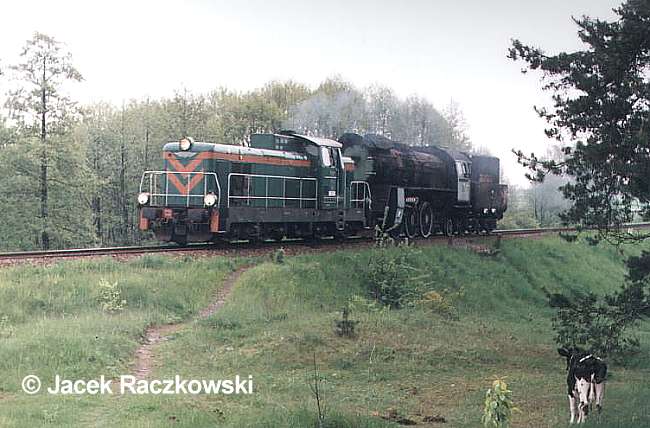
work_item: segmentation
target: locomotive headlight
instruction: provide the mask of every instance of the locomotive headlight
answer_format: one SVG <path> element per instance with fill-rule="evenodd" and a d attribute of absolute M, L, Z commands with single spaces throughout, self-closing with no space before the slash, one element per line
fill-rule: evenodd
<path fill-rule="evenodd" d="M 496 208 L 492 208 L 491 211 L 492 213 L 496 213 Z"/>
<path fill-rule="evenodd" d="M 217 202 L 217 198 L 215 194 L 211 193 L 209 193 L 204 196 L 204 204 L 209 207 L 213 206 Z"/>
<path fill-rule="evenodd" d="M 488 213 L 488 209 L 486 208 L 483 209 L 483 214 L 487 214 Z"/>
<path fill-rule="evenodd" d="M 140 205 L 146 205 L 149 201 L 149 193 L 143 192 L 138 195 L 137 200 Z"/>
<path fill-rule="evenodd" d="M 181 139 L 179 143 L 180 145 L 180 149 L 183 151 L 187 151 L 191 148 L 193 141 L 190 137 L 186 137 L 186 138 Z"/>

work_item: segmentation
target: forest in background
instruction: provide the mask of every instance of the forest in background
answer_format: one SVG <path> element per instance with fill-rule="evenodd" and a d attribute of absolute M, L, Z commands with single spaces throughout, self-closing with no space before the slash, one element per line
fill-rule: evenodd
<path fill-rule="evenodd" d="M 209 93 L 195 93 L 185 89 L 176 90 L 172 97 L 133 99 L 116 106 L 108 103 L 81 105 L 67 95 L 66 89 L 83 79 L 65 45 L 44 34 L 36 33 L 25 45 L 17 64 L 0 63 L 0 87 L 4 101 L 0 119 L 0 210 L 0 250 L 18 250 L 135 244 L 150 238 L 138 231 L 136 198 L 142 171 L 162 168 L 162 145 L 189 135 L 198 141 L 245 145 L 250 134 L 290 129 L 306 134 L 336 139 L 344 132 L 377 133 L 411 145 L 435 145 L 470 151 L 472 147 L 460 107 L 453 101 L 441 111 L 417 94 L 401 100 L 390 87 L 379 85 L 359 88 L 337 76 L 327 78 L 315 89 L 296 81 L 272 81 L 255 90 L 236 91 L 217 85 Z M 557 221 L 557 188 L 546 185 L 548 192 L 536 196 L 533 189 L 512 189 L 515 198 L 505 224 L 544 225 Z"/>

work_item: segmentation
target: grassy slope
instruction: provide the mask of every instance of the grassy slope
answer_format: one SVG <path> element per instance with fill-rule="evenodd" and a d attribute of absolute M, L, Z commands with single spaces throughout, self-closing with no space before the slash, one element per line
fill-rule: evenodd
<path fill-rule="evenodd" d="M 607 291 L 619 285 L 624 274 L 621 256 L 612 249 L 573 245 L 550 240 L 504 242 L 502 254 L 494 258 L 486 258 L 467 251 L 436 247 L 424 248 L 413 262 L 431 273 L 436 289 L 464 287 L 465 293 L 460 305 L 460 321 L 450 321 L 421 309 L 377 312 L 357 310 L 352 317 L 361 320 L 359 336 L 355 341 L 335 337 L 332 326 L 338 311 L 353 295 L 362 295 L 360 271 L 367 262 L 368 252 L 357 254 L 347 252 L 292 258 L 284 265 L 263 264 L 247 273 L 223 311 L 165 345 L 166 365 L 160 375 L 179 372 L 227 374 L 231 373 L 254 374 L 258 387 L 255 400 L 201 399 L 202 406 L 223 412 L 222 424 L 235 427 L 243 423 L 259 426 L 288 425 L 305 426 L 316 409 L 306 382 L 313 351 L 326 378 L 326 402 L 332 412 L 364 415 L 383 414 L 391 407 L 419 422 L 426 415 L 443 415 L 449 422 L 446 426 L 478 426 L 484 392 L 494 375 L 507 376 L 522 412 L 516 416 L 515 426 L 535 427 L 563 425 L 567 418 L 564 363 L 556 353 L 550 330 L 550 317 L 541 288 Z M 647 384 L 648 366 L 640 357 L 627 369 L 613 366 L 607 408 L 601 426 L 647 426 L 650 422 L 649 410 L 644 398 L 650 390 Z M 644 354 L 650 346 L 650 327 L 646 323 L 642 336 Z M 180 350 L 189 348 L 196 349 L 189 362 Z M 363 425 L 363 420 L 356 420 L 350 426 Z"/>
<path fill-rule="evenodd" d="M 290 426 L 301 427 L 313 423 L 315 407 L 307 383 L 314 351 L 323 376 L 328 418 L 336 426 L 389 426 L 374 415 L 391 408 L 420 422 L 423 416 L 440 414 L 449 421 L 445 426 L 478 426 L 484 390 L 495 374 L 507 377 L 521 412 L 515 418 L 515 427 L 561 427 L 567 419 L 563 363 L 555 351 L 550 330 L 550 315 L 540 288 L 607 291 L 619 285 L 624 273 L 621 256 L 611 249 L 567 244 L 555 239 L 504 241 L 501 254 L 489 259 L 464 250 L 435 246 L 422 249 L 411 261 L 429 273 L 437 290 L 464 288 L 464 296 L 458 303 L 460 321 L 448 320 L 421 308 L 381 312 L 357 303 L 352 317 L 361 321 L 357 340 L 337 338 L 332 332 L 337 313 L 354 295 L 364 295 L 360 278 L 370 252 L 343 252 L 289 258 L 284 265 L 262 263 L 244 274 L 223 310 L 207 320 L 191 323 L 159 348 L 163 358 L 153 377 L 158 378 L 179 374 L 186 378 L 228 378 L 237 374 L 254 376 L 256 393 L 252 396 L 92 397 L 61 398 L 42 395 L 27 397 L 19 391 L 20 379 L 29 372 L 47 378 L 58 372 L 74 378 L 125 373 L 142 331 L 149 323 L 185 319 L 205 305 L 216 285 L 234 265 L 220 258 L 178 262 L 159 257 L 149 257 L 123 265 L 111 261 L 69 262 L 46 268 L 17 268 L 0 270 L 0 315 L 8 315 L 0 340 L 0 426 L 68 425 L 77 420 L 88 426 Z M 601 427 L 650 426 L 650 411 L 644 397 L 648 397 L 650 366 L 641 356 L 626 368 L 613 366 Z M 128 309 L 118 316 L 102 315 L 96 299 L 96 285 L 101 277 L 121 282 Z M 642 325 L 642 355 L 650 351 L 650 325 Z"/>

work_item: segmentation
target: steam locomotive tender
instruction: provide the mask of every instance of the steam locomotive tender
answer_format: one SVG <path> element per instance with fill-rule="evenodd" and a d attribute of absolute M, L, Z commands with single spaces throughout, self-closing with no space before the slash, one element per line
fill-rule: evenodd
<path fill-rule="evenodd" d="M 466 155 L 434 147 L 412 148 L 375 135 L 344 134 L 338 141 L 301 135 L 288 131 L 275 134 L 252 134 L 249 147 L 197 142 L 187 138 L 164 145 L 164 171 L 144 171 L 138 197 L 141 230 L 152 230 L 158 240 L 180 243 L 241 239 L 251 240 L 355 235 L 379 226 L 396 234 L 427 237 L 439 230 L 447 234 L 494 229 L 506 208 L 507 187 L 499 184 L 499 160 L 491 157 Z"/>

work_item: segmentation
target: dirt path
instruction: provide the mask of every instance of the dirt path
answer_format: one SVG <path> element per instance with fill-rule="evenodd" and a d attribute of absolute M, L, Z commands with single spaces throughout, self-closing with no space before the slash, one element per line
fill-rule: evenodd
<path fill-rule="evenodd" d="M 150 375 L 153 368 L 159 362 L 155 354 L 156 347 L 162 342 L 169 339 L 169 337 L 183 328 L 188 326 L 191 321 L 187 321 L 183 323 L 169 324 L 149 327 L 145 332 L 145 336 L 144 343 L 137 349 L 135 354 L 136 358 L 133 368 L 133 374 L 138 379 L 145 379 Z M 238 279 L 250 266 L 240 268 L 232 273 L 225 280 L 222 285 L 214 296 L 211 304 L 201 310 L 195 320 L 205 319 L 217 312 L 224 304 Z"/>

